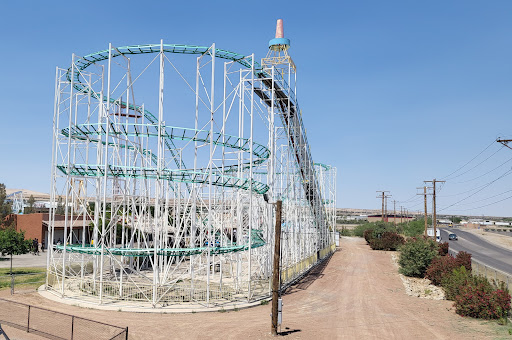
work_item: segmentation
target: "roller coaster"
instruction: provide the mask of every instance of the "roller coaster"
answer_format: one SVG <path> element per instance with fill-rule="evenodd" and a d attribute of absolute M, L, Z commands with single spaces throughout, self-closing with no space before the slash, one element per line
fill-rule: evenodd
<path fill-rule="evenodd" d="M 336 168 L 313 161 L 295 92 L 296 68 L 288 52 L 289 40 L 277 37 L 269 45 L 269 52 L 260 65 L 253 56 L 246 56 L 217 48 L 163 43 L 115 47 L 81 57 L 73 56 L 71 68 L 57 68 L 53 135 L 51 209 L 47 241 L 49 245 L 46 288 L 57 295 L 94 301 L 99 303 L 131 301 L 158 307 L 191 303 L 209 307 L 240 301 L 253 301 L 270 295 L 275 211 L 273 201 L 283 200 L 282 266 L 281 279 L 284 285 L 292 282 L 334 250 L 334 236 L 336 193 Z M 190 122 L 194 127 L 188 128 L 166 125 L 163 112 L 170 119 Z M 178 55 L 196 55 L 194 73 L 186 65 Z M 180 99 L 194 114 L 180 114 Z M 154 97 L 158 98 L 147 105 L 139 101 L 140 96 Z M 163 84 L 172 79 L 170 96 L 165 94 Z M 131 61 L 136 54 L 145 59 L 137 67 Z M 222 65 L 222 87 L 216 80 Z M 170 98 L 175 105 L 163 104 Z M 223 60 L 224 64 L 216 65 L 216 60 Z"/>

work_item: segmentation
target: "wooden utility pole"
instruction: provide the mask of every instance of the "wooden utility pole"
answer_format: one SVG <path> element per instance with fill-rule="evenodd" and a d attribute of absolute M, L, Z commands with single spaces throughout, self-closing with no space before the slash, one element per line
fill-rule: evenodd
<path fill-rule="evenodd" d="M 393 216 L 394 225 L 396 226 L 396 200 L 393 200 L 394 213 Z"/>
<path fill-rule="evenodd" d="M 278 304 L 280 285 L 280 270 L 281 230 L 281 223 L 282 201 L 278 200 L 276 203 L 276 211 L 275 234 L 275 243 L 274 250 L 273 269 L 272 292 L 272 303 L 271 326 L 271 332 L 273 336 L 278 336 Z"/>
<path fill-rule="evenodd" d="M 427 186 L 424 186 L 424 214 L 425 236 L 425 237 L 429 236 L 427 234 L 428 224 L 427 207 Z"/>
<path fill-rule="evenodd" d="M 382 200 L 381 218 L 381 219 L 384 223 L 385 219 L 385 202 L 387 197 L 391 197 L 386 195 L 386 193 L 390 191 L 375 191 L 378 193 L 382 193 L 378 195 L 377 198 L 381 198 Z"/>
<path fill-rule="evenodd" d="M 423 188 L 416 188 L 419 189 L 423 189 L 423 193 L 418 193 L 418 195 L 423 195 L 424 197 L 424 224 L 425 226 L 424 235 L 427 236 L 428 223 L 427 208 L 427 191 L 428 187 L 426 186 L 421 187 Z"/>
<path fill-rule="evenodd" d="M 432 186 L 433 192 L 432 194 L 433 198 L 432 204 L 433 214 L 433 224 L 434 240 L 438 241 L 437 240 L 437 226 L 436 207 L 436 183 L 443 183 L 446 181 L 441 181 L 434 179 L 431 181 L 423 181 L 426 183 L 433 183 L 433 188 Z"/>

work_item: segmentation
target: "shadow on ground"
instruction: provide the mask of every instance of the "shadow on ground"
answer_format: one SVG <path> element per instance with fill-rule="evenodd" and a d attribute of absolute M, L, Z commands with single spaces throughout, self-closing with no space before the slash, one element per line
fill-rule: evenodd
<path fill-rule="evenodd" d="M 293 294 L 295 292 L 304 290 L 308 289 L 311 284 L 318 279 L 322 278 L 324 276 L 323 272 L 332 258 L 332 254 L 331 256 L 318 265 L 313 268 L 301 279 L 296 283 L 285 289 L 283 295 Z"/>
<path fill-rule="evenodd" d="M 292 334 L 297 332 L 301 332 L 301 330 L 300 329 L 296 329 L 290 330 L 287 326 L 285 329 L 287 330 L 279 332 L 278 333 L 279 336 L 284 336 Z"/>

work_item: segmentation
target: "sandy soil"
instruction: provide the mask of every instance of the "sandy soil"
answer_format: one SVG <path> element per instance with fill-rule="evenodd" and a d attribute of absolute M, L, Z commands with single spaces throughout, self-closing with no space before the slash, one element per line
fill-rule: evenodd
<path fill-rule="evenodd" d="M 391 258 L 391 252 L 371 251 L 363 239 L 343 237 L 341 250 L 335 253 L 326 266 L 320 268 L 288 291 L 284 298 L 283 335 L 290 339 L 490 339 L 497 337 L 495 325 L 476 320 L 460 317 L 453 312 L 452 302 L 444 300 L 438 301 L 408 296 Z M 142 314 L 123 312 L 112 312 L 80 308 L 46 300 L 36 293 L 14 295 L 15 300 L 101 321 L 124 327 L 129 326 L 130 339 L 270 339 L 270 305 L 260 306 L 239 311 L 187 314 Z M 11 299 L 8 291 L 1 291 L 0 296 Z"/>

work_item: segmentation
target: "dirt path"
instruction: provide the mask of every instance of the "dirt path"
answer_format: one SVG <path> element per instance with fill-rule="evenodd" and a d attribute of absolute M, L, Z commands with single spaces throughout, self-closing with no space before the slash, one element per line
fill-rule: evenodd
<path fill-rule="evenodd" d="M 495 327 L 480 321 L 459 317 L 452 309 L 452 302 L 420 299 L 406 295 L 403 286 L 389 252 L 371 251 L 362 238 L 343 238 L 341 250 L 335 253 L 326 266 L 317 270 L 289 291 L 284 297 L 283 335 L 288 339 L 466 339 L 492 339 L 496 338 Z M 144 314 L 101 311 L 60 304 L 46 300 L 36 293 L 15 295 L 16 300 L 121 326 L 129 326 L 130 339 L 269 339 L 270 305 L 261 306 L 236 312 L 183 314 Z M 10 298 L 7 291 L 1 291 L 0 296 Z"/>

